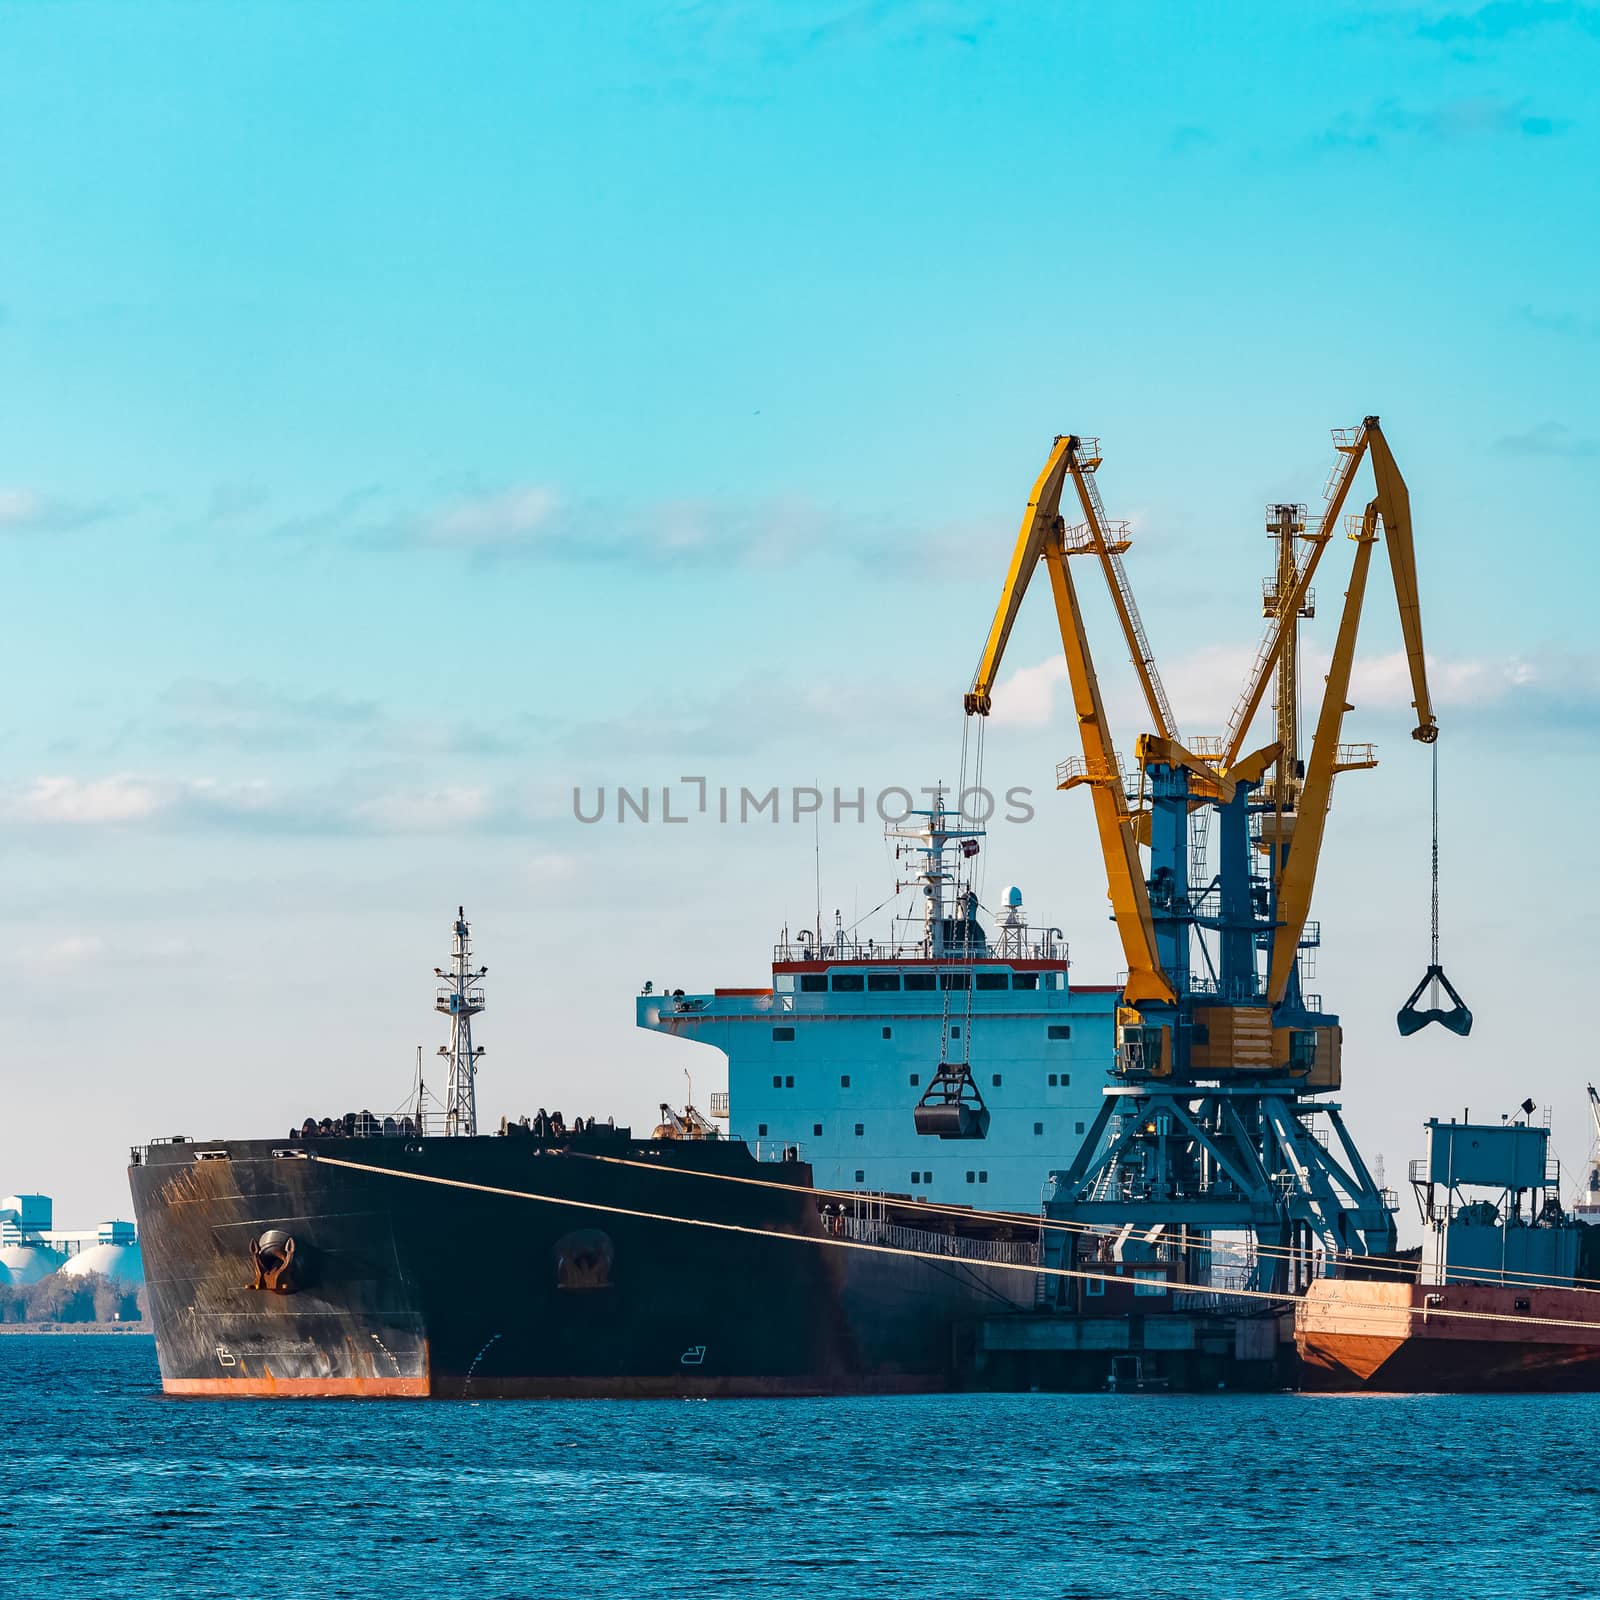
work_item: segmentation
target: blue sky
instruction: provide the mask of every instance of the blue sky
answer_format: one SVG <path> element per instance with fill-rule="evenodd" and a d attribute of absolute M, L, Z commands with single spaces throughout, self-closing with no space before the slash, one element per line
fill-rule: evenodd
<path fill-rule="evenodd" d="M 759 982 L 772 935 L 813 901 L 811 830 L 581 828 L 570 817 L 574 783 L 927 783 L 955 772 L 964 689 L 1030 484 L 1056 431 L 1099 433 L 1108 510 L 1135 522 L 1130 568 L 1182 724 L 1217 726 L 1257 634 L 1264 501 L 1317 498 L 1333 428 L 1377 410 L 1411 485 L 1445 741 L 1447 962 L 1480 1017 L 1471 1042 L 1394 1039 L 1391 1016 L 1426 961 L 1426 757 L 1408 742 L 1379 571 L 1348 735 L 1379 740 L 1385 766 L 1342 783 L 1328 845 L 1321 987 L 1346 1015 L 1350 1120 L 1397 1175 L 1426 1113 L 1550 1101 L 1569 1160 L 1583 1153 L 1581 1048 L 1547 1052 L 1539 1013 L 1591 977 L 1596 871 L 1561 821 L 1597 778 L 1594 516 L 1600 449 L 1596 82 L 1600 7 L 1501 0 L 1478 8 L 827 3 L 639 6 L 11 4 L 0 5 L 0 535 L 10 608 L 0 742 L 9 1066 L 0 1186 L 52 1188 L 73 1216 L 124 1210 L 124 1146 L 156 1132 L 236 1130 L 403 1096 L 415 1043 L 438 1044 L 429 988 L 455 903 L 466 901 L 492 974 L 483 1103 L 490 1117 L 552 1102 L 641 1120 L 680 1088 L 683 1053 L 631 1029 L 631 995 L 644 977 L 688 985 Z M 995 838 L 992 865 L 1068 931 L 1083 981 L 1117 969 L 1086 805 L 1044 791 L 1074 735 L 1055 700 L 1048 609 L 1028 608 L 989 745 L 990 772 L 1042 791 L 1039 820 Z M 824 900 L 849 916 L 883 899 L 893 872 L 874 828 L 823 833 Z M 1140 731 L 1096 612 L 1124 743 Z"/>

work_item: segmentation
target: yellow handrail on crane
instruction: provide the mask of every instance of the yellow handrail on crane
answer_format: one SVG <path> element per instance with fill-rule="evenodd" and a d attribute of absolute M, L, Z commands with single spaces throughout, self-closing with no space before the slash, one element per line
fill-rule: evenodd
<path fill-rule="evenodd" d="M 1115 583 L 1104 523 L 1086 480 L 1078 435 L 1059 436 L 1029 498 L 996 613 L 964 707 L 969 715 L 987 715 L 1005 647 L 1036 565 L 1042 560 L 1047 569 L 1083 748 L 1084 771 L 1064 781 L 1063 788 L 1082 782 L 1090 789 L 1114 917 L 1129 968 L 1125 996 L 1131 1006 L 1144 1002 L 1176 1003 L 1176 993 L 1159 960 L 1143 866 L 1075 588 L 1069 570 L 1060 502 L 1068 474 L 1072 475 L 1089 526 L 1091 542 L 1082 552 L 1100 555 L 1148 702 L 1166 737 L 1176 742 L 1171 720 L 1125 581 Z"/>

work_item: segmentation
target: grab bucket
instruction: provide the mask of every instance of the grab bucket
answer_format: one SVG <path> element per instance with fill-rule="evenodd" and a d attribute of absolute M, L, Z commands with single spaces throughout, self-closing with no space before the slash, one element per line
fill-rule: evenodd
<path fill-rule="evenodd" d="M 1401 1036 L 1410 1036 L 1431 1023 L 1437 1023 L 1458 1035 L 1465 1037 L 1471 1032 L 1473 1017 L 1439 964 L 1429 966 L 1424 976 L 1397 1015 L 1397 1025 Z M 1452 1003 L 1447 1007 L 1439 1004 L 1445 996 Z M 1430 1004 L 1420 1005 L 1426 990 Z"/>

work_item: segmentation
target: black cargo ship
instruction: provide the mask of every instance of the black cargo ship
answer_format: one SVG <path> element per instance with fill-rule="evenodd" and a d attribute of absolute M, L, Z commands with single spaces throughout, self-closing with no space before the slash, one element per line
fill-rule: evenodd
<path fill-rule="evenodd" d="M 593 1124 L 571 1133 L 538 1125 L 503 1136 L 311 1135 L 284 1140 L 160 1141 L 136 1150 L 130 1174 L 164 1390 L 172 1395 L 472 1397 L 801 1395 L 941 1390 L 956 1381 L 959 1330 L 983 1315 L 1032 1303 L 1034 1245 L 1020 1216 L 1014 1228 L 896 1208 L 892 1200 L 853 1196 L 848 1209 L 811 1190 L 811 1168 L 801 1160 L 758 1161 L 742 1142 L 716 1138 L 633 1138 L 628 1130 Z"/>

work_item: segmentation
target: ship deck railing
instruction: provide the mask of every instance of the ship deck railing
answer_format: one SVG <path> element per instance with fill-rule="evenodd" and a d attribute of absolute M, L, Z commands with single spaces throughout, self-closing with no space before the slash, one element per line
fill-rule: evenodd
<path fill-rule="evenodd" d="M 894 942 L 855 939 L 847 936 L 819 943 L 811 940 L 782 939 L 773 946 L 774 963 L 848 962 L 853 963 L 927 962 L 935 959 L 951 967 L 1016 961 L 1068 963 L 1069 945 L 1056 928 L 1000 927 L 986 943 L 968 946 L 953 944 L 936 953 L 928 939 Z"/>
<path fill-rule="evenodd" d="M 1037 1242 L 977 1239 L 910 1227 L 874 1219 L 847 1216 L 844 1220 L 844 1236 L 862 1243 L 949 1256 L 958 1259 L 1037 1266 L 1038 1262 Z"/>

